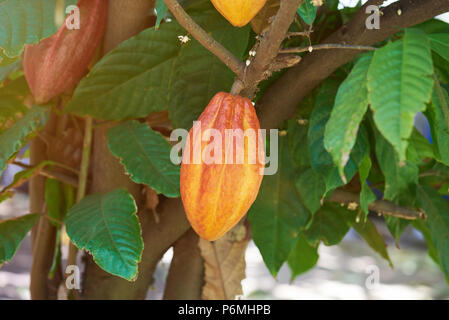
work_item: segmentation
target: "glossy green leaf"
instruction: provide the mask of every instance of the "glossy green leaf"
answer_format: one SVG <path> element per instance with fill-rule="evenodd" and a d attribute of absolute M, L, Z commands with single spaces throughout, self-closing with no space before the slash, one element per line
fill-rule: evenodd
<path fill-rule="evenodd" d="M 375 52 L 371 64 L 368 74 L 368 81 L 369 101 L 374 114 L 374 120 L 380 132 L 392 145 L 398 153 L 400 162 L 405 161 L 408 141 L 413 129 L 415 113 L 426 110 L 426 103 L 430 102 L 433 84 L 432 74 L 433 68 L 429 41 L 426 34 L 418 29 L 407 29 L 403 39 L 389 44 Z"/>
<path fill-rule="evenodd" d="M 251 208 L 249 212 L 249 219 L 251 226 L 251 230 L 254 241 L 261 253 L 265 263 L 272 275 L 276 275 L 282 265 L 287 259 L 297 240 L 298 235 L 309 219 L 309 214 L 300 200 L 300 196 L 295 187 L 295 169 L 293 161 L 289 151 L 286 137 L 279 137 L 279 165 L 278 172 L 274 175 L 268 175 L 264 177 L 258 196 Z"/>
<path fill-rule="evenodd" d="M 37 106 L 35 106 L 27 112 L 24 117 L 19 120 L 10 128 L 0 135 L 0 170 L 4 169 L 7 161 L 24 145 L 26 139 L 33 131 L 37 129 L 42 122 L 46 119 L 48 112 L 49 111 L 45 109 Z"/>
<path fill-rule="evenodd" d="M 66 223 L 67 233 L 72 242 L 80 249 L 84 249 L 91 253 L 95 262 L 104 270 L 112 274 L 123 278 L 130 281 L 135 279 L 138 271 L 138 262 L 140 262 L 143 246 L 140 224 L 136 214 L 137 208 L 133 197 L 123 189 L 118 189 L 105 194 L 95 194 L 89 195 L 72 207 L 67 216 Z"/>
<path fill-rule="evenodd" d="M 300 124 L 294 119 L 288 121 L 288 128 L 287 133 L 289 148 L 296 166 L 301 167 L 310 167 L 310 160 L 308 146 L 307 142 L 308 126 Z"/>
<path fill-rule="evenodd" d="M 0 265 L 12 259 L 19 247 L 21 242 L 39 218 L 39 214 L 30 214 L 17 218 L 0 221 Z"/>
<path fill-rule="evenodd" d="M 312 25 L 316 18 L 317 11 L 317 7 L 313 5 L 312 1 L 310 0 L 305 0 L 298 9 L 297 11 L 298 13 L 306 24 L 311 25 Z"/>
<path fill-rule="evenodd" d="M 323 178 L 316 171 L 310 168 L 300 173 L 297 179 L 296 183 L 296 187 L 303 200 L 303 202 L 306 207 L 312 215 L 321 208 L 321 204 L 325 191 L 325 183 Z"/>
<path fill-rule="evenodd" d="M 287 261 L 291 271 L 291 281 L 293 281 L 297 276 L 306 272 L 313 268 L 316 264 L 319 258 L 318 250 L 318 246 L 312 246 L 305 240 L 303 236 L 300 235 L 295 247 L 290 254 Z"/>
<path fill-rule="evenodd" d="M 134 182 L 146 184 L 153 188 L 156 192 L 161 193 L 168 197 L 178 197 L 180 194 L 179 186 L 180 174 L 180 166 L 172 164 L 170 157 L 171 145 L 161 134 L 151 129 L 147 124 L 136 121 L 128 121 L 110 129 L 108 133 L 108 144 L 109 148 L 114 155 L 119 158 Z"/>
<path fill-rule="evenodd" d="M 357 62 L 349 75 L 339 87 L 335 100 L 335 104 L 333 108 L 328 123 L 327 121 L 324 137 L 324 144 L 327 151 L 332 155 L 333 159 L 339 170 L 339 173 L 343 178 L 345 166 L 349 160 L 351 151 L 356 142 L 357 134 L 361 122 L 368 108 L 368 93 L 366 83 L 367 74 L 372 58 L 372 52 L 362 56 Z"/>
<path fill-rule="evenodd" d="M 440 34 L 432 34 L 428 36 L 430 40 L 430 43 L 432 50 L 439 54 L 442 57 L 449 63 L 449 33 L 444 33 Z"/>
<path fill-rule="evenodd" d="M 55 21 L 55 11 L 57 8 L 59 0 L 0 0 L 0 35 L 0 48 L 3 48 L 7 56 L 12 57 L 19 56 L 23 49 L 25 44 L 34 44 L 56 32 L 58 27 Z M 75 4 L 76 0 L 67 0 L 62 3 L 63 7 L 58 9 L 65 9 L 64 5 Z"/>
<path fill-rule="evenodd" d="M 420 207 L 424 210 L 427 215 L 427 225 L 430 231 L 431 237 L 437 251 L 439 259 L 442 269 L 448 278 L 449 276 L 449 202 L 431 188 L 426 186 L 421 186 L 417 194 Z"/>
<path fill-rule="evenodd" d="M 398 203 L 402 205 L 413 205 L 416 197 L 416 186 L 418 182 L 418 174 L 419 170 L 415 163 L 408 161 L 400 163 L 398 154 L 395 151 L 391 144 L 376 130 L 375 138 L 376 136 L 375 150 L 378 162 L 385 178 L 385 187 L 384 198 Z"/>
<path fill-rule="evenodd" d="M 359 169 L 359 174 L 361 186 L 360 199 L 360 205 L 363 211 L 367 215 L 369 212 L 369 205 L 376 200 L 376 197 L 367 183 L 367 179 L 369 175 L 372 165 L 369 153 L 367 153 L 361 163 Z"/>
<path fill-rule="evenodd" d="M 427 111 L 426 114 L 430 123 L 432 132 L 433 143 L 435 150 L 437 159 L 444 164 L 449 165 L 449 96 L 446 90 L 441 87 L 439 83 L 435 83 L 435 87 L 433 93 L 432 102 Z"/>
<path fill-rule="evenodd" d="M 365 129 L 360 129 L 358 135 L 356 142 L 345 168 L 345 176 L 348 181 L 344 182 L 339 174 L 338 169 L 335 165 L 332 157 L 324 147 L 324 137 L 325 127 L 330 117 L 334 103 L 334 99 L 340 82 L 331 78 L 324 83 L 316 99 L 316 103 L 310 119 L 308 135 L 308 145 L 312 168 L 324 177 L 326 185 L 326 193 L 344 184 L 352 179 L 356 173 L 361 162 L 369 149 L 369 144 L 367 134 Z"/>
<path fill-rule="evenodd" d="M 119 120 L 144 117 L 155 111 L 169 110 L 172 123 L 176 127 L 190 128 L 193 122 L 208 104 L 211 98 L 219 91 L 228 91 L 234 80 L 234 74 L 217 58 L 193 39 L 182 45 L 177 36 L 186 35 L 186 31 L 175 21 L 162 23 L 158 30 L 151 28 L 124 42 L 95 65 L 88 77 L 82 80 L 66 110 L 79 115 L 91 115 L 99 119 Z M 187 12 L 191 14 L 192 18 L 222 44 L 237 56 L 242 57 L 249 39 L 249 28 L 234 28 L 215 10 L 210 1 L 203 0 L 190 6 Z"/>
<path fill-rule="evenodd" d="M 318 241 L 323 241 L 325 245 L 329 246 L 338 244 L 343 238 L 349 230 L 351 225 L 351 222 L 354 218 L 354 213 L 347 210 L 347 209 L 336 204 L 326 203 L 313 217 L 312 223 L 304 233 L 304 236 L 311 245 L 317 245 Z"/>

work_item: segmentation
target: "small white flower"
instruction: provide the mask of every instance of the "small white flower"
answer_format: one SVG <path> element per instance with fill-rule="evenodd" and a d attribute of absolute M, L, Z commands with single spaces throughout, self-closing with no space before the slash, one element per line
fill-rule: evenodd
<path fill-rule="evenodd" d="M 183 44 L 184 44 L 190 41 L 191 40 L 186 34 L 185 36 L 181 35 L 179 36 L 178 37 L 179 41 Z"/>
<path fill-rule="evenodd" d="M 254 56 L 256 55 L 256 51 L 254 50 L 253 50 L 249 52 L 249 56 L 255 57 Z"/>
<path fill-rule="evenodd" d="M 248 59 L 247 61 L 246 59 L 246 66 L 248 67 L 251 63 L 252 62 Z"/>
<path fill-rule="evenodd" d="M 402 11 L 403 10 L 399 9 L 397 11 L 398 16 L 401 16 L 402 15 Z"/>
<path fill-rule="evenodd" d="M 311 53 L 313 51 L 313 47 L 311 46 L 309 46 L 308 51 Z"/>

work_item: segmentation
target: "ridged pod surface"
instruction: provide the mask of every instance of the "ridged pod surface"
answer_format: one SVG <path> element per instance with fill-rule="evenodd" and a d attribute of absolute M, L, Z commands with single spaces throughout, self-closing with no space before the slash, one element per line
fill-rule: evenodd
<path fill-rule="evenodd" d="M 265 164 L 265 156 L 259 122 L 253 105 L 249 99 L 222 92 L 214 96 L 189 133 L 182 159 L 180 185 L 182 201 L 189 221 L 193 228 L 201 238 L 211 241 L 218 239 L 239 222 L 247 212 L 257 196 L 263 177 L 263 171 Z M 232 140 L 230 135 L 236 133 Z"/>
<path fill-rule="evenodd" d="M 211 0 L 211 1 L 217 10 L 233 25 L 237 27 L 242 27 L 249 23 L 264 6 L 267 0 Z"/>
<path fill-rule="evenodd" d="M 107 12 L 108 0 L 79 0 L 77 5 L 80 13 L 80 29 L 69 30 L 64 23 L 56 33 L 35 45 L 26 45 L 23 64 L 26 78 L 29 86 L 37 103 L 42 104 L 46 103 L 50 100 L 76 85 L 86 73 L 88 66 L 92 59 L 99 44 L 100 44 L 105 31 L 107 20 Z M 67 19 L 71 19 L 70 15 Z"/>

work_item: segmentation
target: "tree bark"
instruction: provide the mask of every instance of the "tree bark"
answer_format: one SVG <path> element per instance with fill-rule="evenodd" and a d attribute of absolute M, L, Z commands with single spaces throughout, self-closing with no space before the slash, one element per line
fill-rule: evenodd
<path fill-rule="evenodd" d="M 200 250 L 198 246 L 199 238 L 193 230 L 194 229 L 189 229 L 174 245 L 174 253 L 167 278 L 163 300 L 201 300 L 202 293 L 202 289 L 204 282 L 204 262 L 202 258 Z"/>

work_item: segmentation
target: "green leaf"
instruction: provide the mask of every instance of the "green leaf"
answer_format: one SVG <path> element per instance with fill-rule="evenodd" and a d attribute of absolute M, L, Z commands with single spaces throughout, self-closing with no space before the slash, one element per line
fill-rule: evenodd
<path fill-rule="evenodd" d="M 46 166 L 52 164 L 52 162 L 50 161 L 44 161 L 39 164 L 33 167 L 20 171 L 15 174 L 12 182 L 7 186 L 3 188 L 0 192 L 0 196 L 3 196 L 8 193 L 12 189 L 20 187 L 23 184 L 27 181 L 35 176 Z"/>
<path fill-rule="evenodd" d="M 288 135 L 287 133 L 289 148 L 296 166 L 301 167 L 310 167 L 310 160 L 307 143 L 308 125 L 301 125 L 294 119 L 288 121 Z"/>
<path fill-rule="evenodd" d="M 437 250 L 432 240 L 431 234 L 430 230 L 425 221 L 421 219 L 416 219 L 418 220 L 413 220 L 412 223 L 413 227 L 414 227 L 421 232 L 427 245 L 428 253 L 429 257 L 437 264 L 440 265 L 440 263 Z"/>
<path fill-rule="evenodd" d="M 368 93 L 366 83 L 366 79 L 373 53 L 369 53 L 362 56 L 355 65 L 351 72 L 344 82 L 340 85 L 331 114 L 324 133 L 324 144 L 327 151 L 332 155 L 334 162 L 338 167 L 340 176 L 344 177 L 344 169 L 349 159 L 351 151 L 356 142 L 357 134 L 361 122 L 368 108 Z"/>
<path fill-rule="evenodd" d="M 313 5 L 312 1 L 310 0 L 305 0 L 297 10 L 298 13 L 306 24 L 311 25 L 312 25 L 315 20 L 317 12 L 317 7 Z"/>
<path fill-rule="evenodd" d="M 295 247 L 290 254 L 287 261 L 291 271 L 291 281 L 293 281 L 297 276 L 306 272 L 313 268 L 316 264 L 319 258 L 318 250 L 318 246 L 312 246 L 305 240 L 303 236 L 300 235 Z"/>
<path fill-rule="evenodd" d="M 251 226 L 252 235 L 255 243 L 259 249 L 266 265 L 272 274 L 276 275 L 282 265 L 287 259 L 297 240 L 298 235 L 309 219 L 309 214 L 301 202 L 300 197 L 295 187 L 295 170 L 293 161 L 289 151 L 286 137 L 279 137 L 279 165 L 278 172 L 274 175 L 268 175 L 264 177 L 258 196 L 251 208 L 248 215 Z"/>
<path fill-rule="evenodd" d="M 193 122 L 208 104 L 211 98 L 219 91 L 228 91 L 234 80 L 234 74 L 217 58 L 193 39 L 185 44 L 181 44 L 178 37 L 187 33 L 176 21 L 162 23 L 158 30 L 151 28 L 124 42 L 95 65 L 88 77 L 82 80 L 66 110 L 79 115 L 90 115 L 100 119 L 119 120 L 144 117 L 155 111 L 169 110 L 172 123 L 176 127 L 190 128 Z M 206 30 L 217 40 L 237 56 L 242 57 L 247 46 L 249 35 L 249 28 L 233 28 L 213 7 L 209 1 L 203 0 L 189 7 L 188 12 L 196 22 Z"/>
<path fill-rule="evenodd" d="M 40 107 L 35 106 L 27 112 L 23 118 L 18 121 L 10 128 L 6 131 L 0 135 L 0 170 L 4 170 L 6 163 L 16 152 L 20 150 L 29 134 L 36 130 L 41 123 L 47 118 L 48 110 Z"/>
<path fill-rule="evenodd" d="M 17 79 L 9 82 L 5 85 L 0 87 L 0 133 L 6 130 L 13 123 L 17 121 L 27 110 L 24 104 L 24 100 L 29 91 L 28 86 L 26 82 L 25 77 L 21 77 Z"/>
<path fill-rule="evenodd" d="M 0 50 L 0 83 L 6 79 L 10 73 L 14 72 L 20 69 L 21 63 L 20 59 L 17 57 L 13 58 L 9 58 L 5 56 L 2 54 L 2 50 Z"/>
<path fill-rule="evenodd" d="M 361 186 L 360 199 L 360 205 L 363 211 L 367 215 L 369 212 L 369 205 L 376 200 L 376 197 L 367 183 L 367 179 L 372 165 L 369 153 L 367 153 L 361 163 L 359 169 L 359 174 Z"/>
<path fill-rule="evenodd" d="M 368 74 L 368 81 L 369 101 L 374 114 L 374 120 L 381 133 L 393 146 L 398 153 L 400 162 L 405 161 L 408 141 L 413 129 L 415 113 L 426 110 L 426 104 L 430 101 L 433 83 L 431 76 L 433 72 L 433 68 L 429 41 L 425 33 L 418 29 L 407 29 L 404 36 L 403 40 L 391 43 L 378 50 L 374 54 Z"/>
<path fill-rule="evenodd" d="M 326 193 L 346 183 L 339 174 L 338 169 L 335 165 L 331 156 L 324 147 L 324 137 L 325 127 L 329 119 L 334 103 L 334 98 L 337 92 L 339 82 L 332 78 L 324 83 L 317 97 L 315 107 L 311 115 L 308 134 L 308 143 L 311 162 L 313 168 L 324 177 L 326 184 Z M 345 167 L 345 176 L 348 182 L 353 178 L 357 171 L 360 164 L 369 148 L 369 144 L 366 130 L 361 128 L 358 135 L 356 142 L 349 159 Z"/>
<path fill-rule="evenodd" d="M 449 202 L 430 187 L 424 186 L 420 186 L 417 193 L 419 206 L 424 210 L 427 215 L 427 225 L 430 230 L 431 237 L 438 253 L 438 256 L 442 269 L 447 277 L 449 277 Z"/>
<path fill-rule="evenodd" d="M 13 57 L 19 56 L 23 49 L 25 44 L 34 44 L 56 32 L 58 27 L 55 22 L 55 12 L 59 0 L 0 0 L 0 21 L 3 21 L 0 25 L 0 48 L 4 49 L 6 56 Z M 65 1 L 64 5 L 73 4 L 77 1 Z"/>
<path fill-rule="evenodd" d="M 164 0 L 156 0 L 155 7 L 157 15 L 157 19 L 156 21 L 155 28 L 158 29 L 162 20 L 165 18 L 168 12 L 168 9 L 166 5 L 165 4 Z"/>
<path fill-rule="evenodd" d="M 170 157 L 171 145 L 161 134 L 152 130 L 147 124 L 136 121 L 128 121 L 110 129 L 107 136 L 109 148 L 114 155 L 119 158 L 134 182 L 146 184 L 153 188 L 156 192 L 161 193 L 168 197 L 178 197 L 180 194 L 180 167 L 171 162 Z"/>
<path fill-rule="evenodd" d="M 363 238 L 372 249 L 381 255 L 381 257 L 388 261 L 391 267 L 394 267 L 388 253 L 386 245 L 382 237 L 379 233 L 376 227 L 373 222 L 369 219 L 367 219 L 366 222 L 361 221 L 357 222 L 355 221 L 353 225 L 354 230 Z"/>
<path fill-rule="evenodd" d="M 321 208 L 321 203 L 323 196 L 325 192 L 325 183 L 322 177 L 316 172 L 311 168 L 300 173 L 296 182 L 296 187 L 303 200 L 303 202 L 306 207 L 312 215 Z"/>
<path fill-rule="evenodd" d="M 133 197 L 123 189 L 118 189 L 105 194 L 94 194 L 87 196 L 73 207 L 68 213 L 66 221 L 67 234 L 73 243 L 80 249 L 84 249 L 92 254 L 95 262 L 104 270 L 112 274 L 123 278 L 130 281 L 136 278 L 138 270 L 138 262 L 140 262 L 143 248 L 143 243 L 140 225 L 136 212 L 137 208 Z"/>
<path fill-rule="evenodd" d="M 319 241 L 323 241 L 325 245 L 329 246 L 338 244 L 343 238 L 349 230 L 351 225 L 351 222 L 354 218 L 354 213 L 347 210 L 347 209 L 336 204 L 326 203 L 319 211 L 315 213 L 311 224 L 304 234 L 308 242 L 312 245 L 316 245 Z"/>
<path fill-rule="evenodd" d="M 427 158 L 434 159 L 435 157 L 434 152 L 434 148 L 424 136 L 415 128 L 414 128 L 411 136 L 409 140 L 409 145 L 407 151 L 407 159 L 412 162 L 418 165 L 424 164 L 424 163 Z"/>
<path fill-rule="evenodd" d="M 407 220 L 387 215 L 384 217 L 387 227 L 397 243 L 399 243 L 400 238 L 403 233 L 409 225 L 411 220 Z"/>
<path fill-rule="evenodd" d="M 47 178 L 45 185 L 45 201 L 47 208 L 47 214 L 50 219 L 50 222 L 57 228 L 61 227 L 59 221 L 63 222 L 65 214 L 64 209 L 65 209 L 64 202 L 64 196 L 62 193 L 61 183 L 57 180 Z"/>
<path fill-rule="evenodd" d="M 0 222 L 0 265 L 12 259 L 19 247 L 21 242 L 39 218 L 39 214 L 29 214 L 18 218 L 6 220 Z"/>
<path fill-rule="evenodd" d="M 445 33 L 441 34 L 434 34 L 428 35 L 428 36 L 430 40 L 430 44 L 433 51 L 434 51 L 442 57 L 449 62 L 449 35 L 448 33 Z"/>
<path fill-rule="evenodd" d="M 449 96 L 446 90 L 443 89 L 437 81 L 435 84 L 433 95 L 432 102 L 426 113 L 431 126 L 433 142 L 437 160 L 449 166 Z"/>
<path fill-rule="evenodd" d="M 399 161 L 399 157 L 389 142 L 376 130 L 375 131 L 376 144 L 375 146 L 376 156 L 380 167 L 385 177 L 385 187 L 384 198 L 396 202 L 401 205 L 411 205 L 415 202 L 416 194 L 416 186 L 418 182 L 418 176 L 419 170 L 415 163 L 408 161 L 401 163 Z"/>

